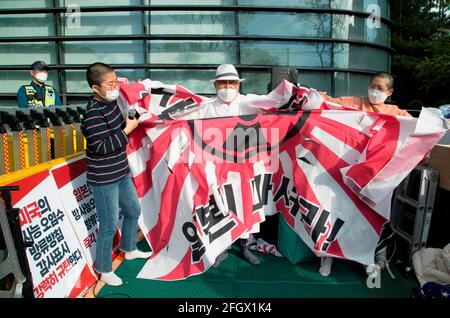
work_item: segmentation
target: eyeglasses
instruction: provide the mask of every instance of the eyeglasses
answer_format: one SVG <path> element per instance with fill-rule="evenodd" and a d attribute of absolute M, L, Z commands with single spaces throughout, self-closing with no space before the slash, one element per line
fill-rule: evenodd
<path fill-rule="evenodd" d="M 368 85 L 369 90 L 370 89 L 373 89 L 378 90 L 384 92 L 388 91 L 389 89 L 383 86 L 374 84 L 373 85 L 372 83 Z"/>
<path fill-rule="evenodd" d="M 116 89 L 114 88 L 118 87 L 117 79 L 114 80 L 109 82 L 103 83 L 101 84 L 103 85 L 100 85 L 101 88 L 106 89 Z"/>
<path fill-rule="evenodd" d="M 217 81 L 216 82 L 219 87 L 231 86 L 229 87 L 237 87 L 238 83 L 239 85 L 238 81 L 228 80 L 219 80 Z"/>

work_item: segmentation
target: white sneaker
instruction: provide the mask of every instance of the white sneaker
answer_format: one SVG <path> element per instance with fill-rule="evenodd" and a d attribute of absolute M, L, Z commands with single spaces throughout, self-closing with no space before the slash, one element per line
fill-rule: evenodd
<path fill-rule="evenodd" d="M 130 252 L 125 252 L 125 258 L 126 260 L 141 259 L 146 259 L 152 256 L 153 254 L 153 252 L 152 251 L 148 252 L 143 252 L 136 249 Z"/>
<path fill-rule="evenodd" d="M 379 269 L 379 267 L 375 264 L 370 264 L 366 266 L 365 267 L 364 265 L 365 269 L 367 275 L 370 276 L 374 275 Z"/>
<path fill-rule="evenodd" d="M 331 272 L 331 268 L 333 260 L 333 258 L 331 257 L 321 257 L 321 265 L 319 269 L 319 273 L 323 276 L 329 276 Z"/>
<path fill-rule="evenodd" d="M 106 284 L 108 285 L 115 286 L 119 286 L 123 284 L 122 279 L 119 277 L 113 272 L 110 272 L 106 273 L 102 273 L 100 279 L 102 281 Z"/>
<path fill-rule="evenodd" d="M 375 256 L 375 263 L 380 269 L 384 269 L 386 267 L 387 261 L 387 255 L 386 257 L 387 252 L 387 248 L 385 247 L 379 251 L 378 252 Z"/>

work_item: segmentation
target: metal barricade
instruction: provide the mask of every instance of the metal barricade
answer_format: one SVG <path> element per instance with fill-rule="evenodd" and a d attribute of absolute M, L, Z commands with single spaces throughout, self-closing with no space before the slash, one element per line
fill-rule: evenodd
<path fill-rule="evenodd" d="M 5 249 L 0 251 L 0 280 L 5 279 L 12 273 L 14 279 L 11 283 L 11 289 L 0 289 L 0 298 L 20 298 L 24 296 L 32 297 L 31 274 L 26 260 L 25 249 L 31 245 L 23 243 L 19 224 L 18 209 L 11 208 L 10 191 L 18 190 L 18 187 L 0 187 L 1 195 L 3 200 L 0 200 L 0 233 L 1 237 L 4 241 Z M 24 287 L 25 282 L 29 283 Z"/>
<path fill-rule="evenodd" d="M 394 232 L 407 242 L 409 247 L 407 253 L 407 263 L 411 264 L 413 254 L 427 245 L 428 236 L 433 210 L 438 178 L 438 173 L 436 170 L 422 166 L 417 166 L 402 182 L 395 190 L 393 200 L 391 220 L 391 226 Z"/>
<path fill-rule="evenodd" d="M 8 148 L 9 150 L 7 139 L 7 135 L 6 128 L 5 130 L 4 128 L 0 130 L 0 151 L 2 155 L 0 155 L 0 175 L 8 174 L 9 172 L 9 155 Z"/>
<path fill-rule="evenodd" d="M 0 108 L 0 176 L 24 169 L 48 161 L 84 151 L 85 147 L 85 140 L 81 130 L 81 122 L 85 112 L 84 107 L 76 106 L 59 106 L 53 107 L 27 109 L 11 108 Z"/>

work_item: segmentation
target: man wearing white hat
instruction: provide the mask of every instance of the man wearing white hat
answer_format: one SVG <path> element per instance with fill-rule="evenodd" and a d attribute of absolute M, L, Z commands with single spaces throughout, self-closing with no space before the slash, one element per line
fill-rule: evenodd
<path fill-rule="evenodd" d="M 195 119 L 220 117 L 235 116 L 251 114 L 255 114 L 259 112 L 257 108 L 251 107 L 242 101 L 246 96 L 239 93 L 240 83 L 246 79 L 240 79 L 235 67 L 230 64 L 222 64 L 217 67 L 215 78 L 210 81 L 214 84 L 217 94 L 215 98 L 203 103 L 201 107 L 185 114 L 176 117 L 179 119 Z M 240 256 L 253 265 L 259 264 L 258 258 L 250 252 L 249 247 L 254 240 L 251 236 L 247 239 L 240 239 L 238 242 L 241 248 Z M 214 266 L 217 267 L 228 255 L 226 250 L 216 258 Z"/>
<path fill-rule="evenodd" d="M 246 79 L 240 79 L 235 67 L 231 64 L 222 64 L 217 67 L 215 78 L 210 80 L 214 84 L 217 94 L 215 98 L 203 103 L 201 107 L 188 113 L 177 116 L 177 119 L 195 119 L 220 117 L 235 116 L 258 113 L 258 109 L 248 106 L 247 103 L 242 103 L 242 99 L 246 96 L 239 93 L 240 83 Z"/>

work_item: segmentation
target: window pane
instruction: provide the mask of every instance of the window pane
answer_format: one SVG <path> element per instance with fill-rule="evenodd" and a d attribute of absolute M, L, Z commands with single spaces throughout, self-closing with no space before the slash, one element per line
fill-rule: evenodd
<path fill-rule="evenodd" d="M 166 84 L 178 84 L 186 88 L 195 93 L 200 94 L 206 94 L 215 95 L 216 93 L 214 86 L 209 80 L 215 78 L 215 70 L 173 70 L 151 69 L 151 79 L 153 80 L 160 81 Z"/>
<path fill-rule="evenodd" d="M 389 45 L 389 38 L 388 40 L 389 28 L 385 24 L 381 23 L 379 28 L 372 27 L 370 23 L 366 23 L 367 19 L 359 17 L 344 15 L 333 15 L 333 38 L 339 39 L 350 40 L 357 40 L 387 46 Z"/>
<path fill-rule="evenodd" d="M 187 34 L 198 35 L 202 34 L 221 35 L 232 35 L 236 34 L 235 21 L 234 13 L 230 12 L 208 12 L 194 11 L 184 12 L 162 11 L 152 11 L 149 16 L 150 32 L 152 34 Z"/>
<path fill-rule="evenodd" d="M 86 71 L 84 70 L 68 70 L 65 72 L 66 86 L 66 92 L 69 93 L 88 93 L 92 92 L 86 80 Z"/>
<path fill-rule="evenodd" d="M 158 41 L 150 41 L 149 57 L 150 55 L 150 63 L 161 64 L 225 64 L 223 63 L 233 64 L 237 62 L 236 42 L 232 41 Z"/>
<path fill-rule="evenodd" d="M 319 37 L 329 37 L 331 30 L 331 14 L 297 13 L 265 13 L 247 12 L 245 13 L 239 13 L 239 28 L 240 34 L 245 35 L 285 36 Z"/>
<path fill-rule="evenodd" d="M 23 70 L 2 70 L 0 73 L 0 93 L 14 93 L 16 94 L 19 89 L 22 85 L 27 85 L 31 83 L 31 77 L 28 70 Z M 51 71 L 48 76 L 48 80 L 44 83 L 52 85 L 58 90 L 57 83 L 57 71 Z M 13 106 L 17 106 L 15 103 L 15 101 Z"/>
<path fill-rule="evenodd" d="M 109 64 L 126 64 L 130 63 L 141 64 L 143 63 L 143 41 L 116 41 L 112 42 L 106 41 L 101 42 L 65 42 L 65 62 L 68 64 L 90 64 L 99 61 Z"/>
<path fill-rule="evenodd" d="M 89 86 L 86 80 L 86 70 L 66 70 L 66 87 L 67 93 L 91 93 L 92 91 Z M 134 70 L 124 69 L 116 69 L 115 72 L 118 77 L 126 77 L 131 82 L 135 82 L 141 79 L 145 79 L 146 77 L 145 73 L 145 69 L 138 69 Z"/>
<path fill-rule="evenodd" d="M 15 98 L 8 98 L 6 99 L 1 99 L 0 102 L 0 107 L 18 107 L 17 103 Z"/>
<path fill-rule="evenodd" d="M 143 32 L 141 13 L 137 12 L 85 12 L 80 15 L 79 24 L 76 24 L 74 18 L 69 14 L 63 14 L 63 35 L 121 35 L 142 34 Z"/>
<path fill-rule="evenodd" d="M 233 5 L 235 4 L 235 0 L 148 0 L 149 4 L 154 5 Z"/>
<path fill-rule="evenodd" d="M 310 42 L 306 43 L 277 42 L 259 41 L 243 41 L 240 48 L 241 58 L 241 64 L 248 64 L 264 65 L 297 66 L 328 67 L 331 63 L 331 44 L 327 43 L 314 43 Z"/>
<path fill-rule="evenodd" d="M 313 88 L 319 91 L 324 91 L 329 93 L 327 94 L 331 94 L 332 88 L 331 80 L 332 78 L 332 72 L 325 72 L 303 71 L 300 70 L 298 76 L 298 82 L 302 85 L 308 87 Z"/>
<path fill-rule="evenodd" d="M 331 0 L 331 8 L 342 9 L 365 12 L 378 15 L 379 13 L 382 17 L 389 18 L 389 13 L 388 0 L 362 0 L 357 1 L 341 0 Z"/>
<path fill-rule="evenodd" d="M 242 71 L 241 74 L 242 78 L 247 79 L 241 83 L 241 89 L 243 94 L 268 94 L 268 85 L 270 84 L 271 76 L 267 71 Z"/>
<path fill-rule="evenodd" d="M 31 65 L 34 61 L 38 60 L 42 60 L 49 64 L 56 64 L 56 56 L 55 43 L 45 42 L 37 42 L 35 43 L 0 43 L 0 60 L 2 65 Z"/>
<path fill-rule="evenodd" d="M 91 0 L 60 0 L 60 6 L 64 7 L 66 6 L 73 5 L 77 5 L 82 7 L 85 6 L 109 6 L 128 5 L 139 5 L 141 4 L 141 0 L 109 0 L 104 2 L 98 1 L 95 2 Z"/>
<path fill-rule="evenodd" d="M 366 97 L 367 95 L 368 85 L 370 81 L 371 76 L 362 74 L 355 74 L 340 72 L 334 72 L 335 90 L 335 97 L 344 96 L 361 96 Z"/>
<path fill-rule="evenodd" d="M 0 31 L 1 37 L 20 37 L 24 36 L 28 37 L 35 36 L 50 36 L 55 35 L 53 24 L 53 16 L 50 14 L 22 14 L 18 15 L 14 14 L 15 15 L 0 15 Z"/>
<path fill-rule="evenodd" d="M 382 71 L 388 71 L 388 60 L 389 56 L 387 52 L 373 48 L 356 46 L 347 44 L 337 43 L 334 48 L 334 63 L 335 67 L 342 68 L 351 68 L 367 70 Z"/>
<path fill-rule="evenodd" d="M 305 7 L 308 8 L 325 7 L 329 7 L 329 0 L 286 0 L 282 1 L 278 0 L 238 0 L 238 4 L 241 5 L 267 6 L 284 7 L 297 7 L 301 8 Z"/>
<path fill-rule="evenodd" d="M 8 8 L 37 8 L 48 7 L 52 7 L 52 0 L 19 0 L 21 1 L 15 0 L 1 0 L 1 7 L 5 9 Z"/>

